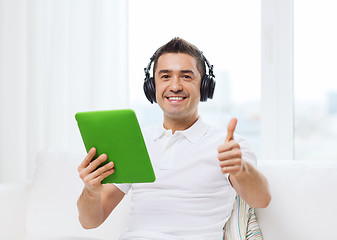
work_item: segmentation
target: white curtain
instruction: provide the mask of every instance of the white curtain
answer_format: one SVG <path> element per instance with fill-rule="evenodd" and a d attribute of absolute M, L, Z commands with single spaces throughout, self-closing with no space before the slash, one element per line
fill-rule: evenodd
<path fill-rule="evenodd" d="M 81 111 L 123 108 L 128 106 L 128 20 L 128 1 L 122 0 L 0 0 L 0 182 L 20 181 L 32 177 L 35 167 L 35 157 L 39 151 L 50 148 L 75 152 L 85 152 L 74 116 L 76 112 Z"/>

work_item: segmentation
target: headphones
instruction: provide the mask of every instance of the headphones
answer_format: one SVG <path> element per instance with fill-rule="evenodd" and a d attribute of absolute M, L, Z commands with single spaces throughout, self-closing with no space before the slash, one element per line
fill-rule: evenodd
<path fill-rule="evenodd" d="M 200 91 L 200 101 L 205 102 L 208 98 L 212 99 L 213 97 L 215 87 L 215 83 L 216 83 L 214 79 L 215 77 L 213 73 L 213 67 L 204 56 L 202 52 L 200 52 L 209 70 L 207 75 L 206 73 L 203 77 L 202 76 Z M 147 98 L 151 103 L 156 102 L 155 86 L 155 82 L 154 77 L 150 77 L 150 71 L 152 62 L 153 62 L 157 52 L 155 52 L 151 58 L 149 63 L 146 68 L 144 68 L 145 73 L 145 77 L 143 86 L 144 92 Z"/>

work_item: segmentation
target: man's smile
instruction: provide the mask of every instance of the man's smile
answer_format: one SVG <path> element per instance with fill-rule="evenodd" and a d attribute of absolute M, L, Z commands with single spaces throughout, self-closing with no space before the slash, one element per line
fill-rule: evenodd
<path fill-rule="evenodd" d="M 167 99 L 167 100 L 171 102 L 178 102 L 182 101 L 188 97 L 178 96 L 170 96 L 165 98 Z"/>

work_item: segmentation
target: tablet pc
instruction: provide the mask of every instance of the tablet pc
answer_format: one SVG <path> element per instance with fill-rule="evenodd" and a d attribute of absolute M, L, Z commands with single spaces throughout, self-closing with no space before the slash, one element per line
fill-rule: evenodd
<path fill-rule="evenodd" d="M 100 166 L 104 165 L 110 161 L 114 161 L 114 173 L 104 179 L 101 183 L 130 183 L 151 182 L 155 181 L 155 176 L 148 153 L 139 124 L 135 112 L 130 109 L 123 109 L 119 110 L 108 110 L 100 111 L 80 112 L 76 113 L 75 117 L 87 152 L 93 147 L 97 148 L 95 158 L 104 153 L 107 154 L 108 159 L 103 163 Z"/>

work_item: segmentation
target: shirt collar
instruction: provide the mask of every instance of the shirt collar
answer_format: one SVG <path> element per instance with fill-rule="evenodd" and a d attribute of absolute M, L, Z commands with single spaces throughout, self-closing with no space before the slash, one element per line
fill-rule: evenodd
<path fill-rule="evenodd" d="M 176 131 L 174 135 L 177 134 L 181 134 L 186 137 L 186 139 L 190 141 L 192 143 L 196 143 L 200 138 L 206 134 L 209 127 L 207 124 L 202 121 L 201 117 L 199 117 L 199 119 L 189 128 L 185 130 L 181 131 Z M 163 125 L 159 126 L 158 126 L 153 135 L 153 140 L 156 140 L 162 137 L 165 133 L 169 133 L 172 134 L 172 130 L 170 129 L 168 130 L 163 127 Z"/>

